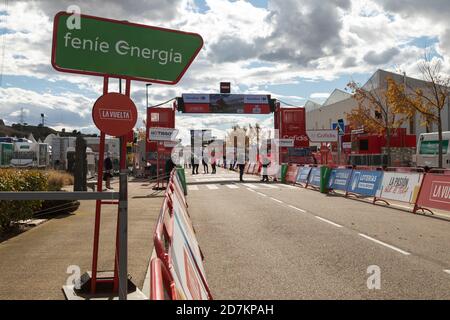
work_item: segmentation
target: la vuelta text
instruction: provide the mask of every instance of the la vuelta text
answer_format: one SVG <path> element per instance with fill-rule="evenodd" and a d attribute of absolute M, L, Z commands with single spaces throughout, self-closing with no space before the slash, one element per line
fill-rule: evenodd
<path fill-rule="evenodd" d="M 202 315 L 206 318 L 210 314 L 233 315 L 274 315 L 274 309 L 273 305 L 255 305 L 251 304 L 247 305 L 235 304 L 237 305 L 230 304 L 225 305 L 220 305 L 220 309 L 215 309 L 211 307 L 203 306 L 205 307 L 192 307 L 185 305 L 178 307 L 176 313 L 179 315 Z"/>

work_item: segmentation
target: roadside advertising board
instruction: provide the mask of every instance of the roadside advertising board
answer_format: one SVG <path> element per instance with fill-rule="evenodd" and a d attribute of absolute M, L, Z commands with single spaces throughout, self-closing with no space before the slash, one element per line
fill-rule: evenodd
<path fill-rule="evenodd" d="M 191 300 L 207 300 L 208 298 L 207 292 L 203 285 L 203 284 L 190 252 L 189 244 L 185 240 L 183 237 L 183 231 L 179 220 L 174 217 L 173 222 L 173 235 L 170 249 L 169 250 L 169 254 L 173 266 L 178 278 L 180 281 L 185 295 Z"/>
<path fill-rule="evenodd" d="M 297 169 L 297 165 L 289 165 L 286 174 L 286 181 L 291 183 L 295 183 L 296 182 L 298 167 Z"/>
<path fill-rule="evenodd" d="M 321 177 L 320 173 L 320 169 L 319 167 L 315 167 L 311 169 L 308 180 L 308 184 L 311 185 L 318 187 L 320 186 L 320 177 Z"/>
<path fill-rule="evenodd" d="M 189 252 L 195 260 L 201 272 L 205 274 L 203 263 L 200 250 L 192 224 L 183 204 L 181 200 L 177 199 L 177 195 L 173 194 L 173 200 L 174 205 L 173 210 L 174 216 L 177 221 L 178 222 L 183 233 L 182 234 L 183 239 L 187 242 L 188 246 Z"/>
<path fill-rule="evenodd" d="M 352 193 L 359 194 L 367 196 L 376 196 L 377 192 L 380 187 L 383 175 L 383 171 L 374 171 L 358 170 L 354 170 L 351 179 L 351 181 L 348 187 L 347 191 Z"/>
<path fill-rule="evenodd" d="M 376 196 L 384 199 L 395 200 L 411 203 L 414 203 L 422 181 L 423 174 L 419 173 L 412 173 L 390 172 L 385 172 L 382 179 L 381 188 Z"/>
<path fill-rule="evenodd" d="M 80 28 L 71 28 L 71 24 L 67 23 L 72 14 L 65 12 L 59 12 L 54 19 L 52 51 L 52 65 L 57 71 L 100 76 L 108 76 L 134 80 L 153 82 L 167 84 L 175 84 L 180 80 L 203 46 L 203 38 L 198 34 L 185 32 L 97 17 L 86 15 L 80 15 Z"/>
<path fill-rule="evenodd" d="M 296 180 L 297 183 L 307 183 L 308 181 L 308 177 L 310 173 L 312 168 L 304 166 L 299 169 Z"/>
<path fill-rule="evenodd" d="M 423 180 L 423 183 L 417 203 L 420 207 L 440 209 L 450 211 L 450 175 L 444 175 L 428 173 Z"/>
<path fill-rule="evenodd" d="M 175 139 L 178 133 L 178 129 L 168 128 L 159 128 L 153 127 L 155 128 L 149 128 L 148 133 L 149 131 L 149 140 L 156 141 L 175 141 Z"/>
<path fill-rule="evenodd" d="M 311 142 L 337 142 L 338 140 L 338 131 L 336 130 L 309 130 L 306 132 L 308 137 Z"/>
<path fill-rule="evenodd" d="M 329 188 L 331 189 L 345 191 L 347 190 L 348 184 L 351 178 L 352 173 L 352 169 L 332 169 L 330 174 L 329 181 Z"/>
<path fill-rule="evenodd" d="M 92 113 L 93 121 L 97 128 L 101 131 L 112 136 L 122 136 L 128 134 L 135 126 L 137 119 L 137 110 L 135 105 L 131 99 L 127 96 L 119 93 L 108 93 L 98 98 L 93 107 Z"/>

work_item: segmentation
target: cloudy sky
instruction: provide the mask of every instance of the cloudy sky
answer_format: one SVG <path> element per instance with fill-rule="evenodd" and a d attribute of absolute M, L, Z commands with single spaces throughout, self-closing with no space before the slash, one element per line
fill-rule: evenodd
<path fill-rule="evenodd" d="M 215 0 L 141 0 L 130 1 L 114 0 L 78 1 L 57 0 L 0 0 L 0 118 L 10 124 L 19 121 L 22 107 L 26 123 L 37 124 L 40 120 L 40 114 L 44 113 L 48 124 L 56 128 L 76 129 L 85 132 L 95 132 L 90 113 L 93 103 L 101 93 L 102 83 L 100 78 L 59 73 L 51 68 L 50 60 L 53 16 L 58 12 L 66 10 L 69 5 L 79 5 L 81 13 L 198 33 L 204 38 L 204 47 L 182 80 L 175 86 L 153 85 L 149 91 L 150 104 L 157 104 L 187 92 L 206 93 L 217 93 L 220 81 L 232 81 L 232 93 L 267 93 L 287 103 L 302 106 L 309 99 L 321 103 L 335 88 L 344 89 L 349 80 L 364 82 L 379 68 L 395 71 L 404 71 L 411 76 L 417 76 L 417 62 L 423 56 L 425 48 L 429 48 L 434 59 L 442 59 L 446 70 L 450 70 L 450 24 L 448 20 L 450 0 L 326 0 L 255 0 L 243 1 Z M 247 117 L 230 115 L 190 116 L 177 115 L 177 126 L 181 128 L 211 128 L 216 136 L 235 123 L 246 124 L 258 122 L 268 127 L 272 126 L 272 116 L 253 116 Z M 132 82 L 132 97 L 140 112 L 139 127 L 145 115 L 145 82 Z M 118 83 L 114 81 L 110 89 L 118 91 Z"/>

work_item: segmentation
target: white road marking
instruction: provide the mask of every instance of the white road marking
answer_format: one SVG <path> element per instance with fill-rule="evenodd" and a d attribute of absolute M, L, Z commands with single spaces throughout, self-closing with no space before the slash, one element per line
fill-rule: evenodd
<path fill-rule="evenodd" d="M 240 188 L 236 185 L 232 184 L 226 184 L 225 186 L 229 188 L 230 189 L 238 189 Z"/>
<path fill-rule="evenodd" d="M 286 188 L 293 189 L 297 189 L 297 187 L 291 185 L 281 184 L 276 184 L 278 185 Z"/>
<path fill-rule="evenodd" d="M 195 191 L 199 190 L 198 186 L 192 185 L 193 186 L 189 185 L 188 186 L 188 190 Z"/>
<path fill-rule="evenodd" d="M 389 248 L 398 252 L 404 255 L 410 255 L 410 253 L 396 247 L 383 242 L 361 233 L 359 233 L 360 236 L 372 241 L 379 244 Z"/>
<path fill-rule="evenodd" d="M 446 272 L 444 273 L 450 274 L 450 269 L 446 269 L 442 271 Z"/>
<path fill-rule="evenodd" d="M 327 219 L 317 216 L 314 216 L 318 219 L 322 221 L 332 225 L 339 228 L 342 228 L 342 226 Z"/>
<path fill-rule="evenodd" d="M 249 188 L 255 189 L 259 189 L 260 187 L 253 184 L 247 183 L 243 183 L 243 185 Z"/>
<path fill-rule="evenodd" d="M 259 195 L 265 197 L 266 197 L 268 196 L 264 194 L 259 192 L 255 192 Z"/>
<path fill-rule="evenodd" d="M 255 190 L 250 188 L 246 188 L 247 190 L 253 192 L 257 192 Z"/>
<path fill-rule="evenodd" d="M 212 190 L 216 190 L 219 189 L 216 185 L 212 184 L 207 184 L 205 185 L 208 189 Z"/>
<path fill-rule="evenodd" d="M 283 203 L 283 201 L 277 199 L 272 197 L 269 198 L 272 199 L 274 201 L 278 202 L 279 203 Z"/>
<path fill-rule="evenodd" d="M 266 184 L 265 184 L 262 186 L 272 189 L 277 189 L 280 188 L 274 185 Z"/>
<path fill-rule="evenodd" d="M 296 210 L 301 212 L 306 213 L 306 210 L 301 209 L 296 207 L 292 205 L 288 205 L 289 207 Z"/>

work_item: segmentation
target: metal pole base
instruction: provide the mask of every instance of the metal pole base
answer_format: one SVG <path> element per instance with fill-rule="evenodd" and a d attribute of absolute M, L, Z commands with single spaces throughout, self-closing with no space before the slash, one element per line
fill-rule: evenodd
<path fill-rule="evenodd" d="M 118 292 L 114 292 L 113 288 L 114 284 L 114 276 L 113 272 L 99 272 L 97 277 L 96 292 L 95 294 L 91 294 L 91 272 L 89 271 L 82 275 L 80 280 L 81 282 L 78 288 L 74 285 L 63 285 L 62 290 L 65 296 L 66 300 L 119 300 Z M 149 298 L 133 283 L 128 276 L 128 289 L 127 300 L 148 300 Z"/>

